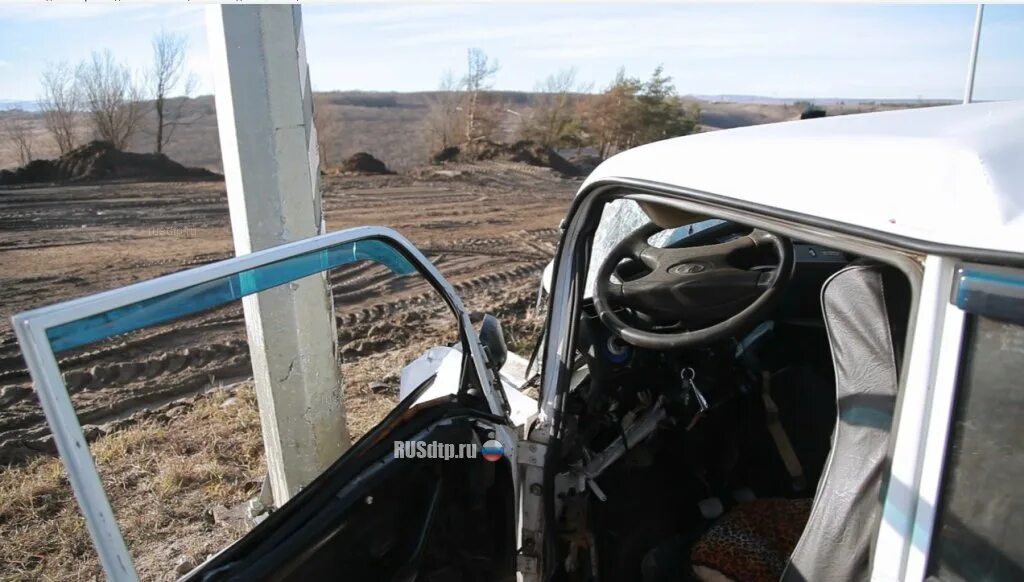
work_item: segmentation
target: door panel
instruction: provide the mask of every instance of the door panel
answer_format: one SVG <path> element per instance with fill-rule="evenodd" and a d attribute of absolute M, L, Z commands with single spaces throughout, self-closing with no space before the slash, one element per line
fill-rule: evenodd
<path fill-rule="evenodd" d="M 491 417 L 449 401 L 437 400 L 399 415 L 397 410 L 328 471 L 240 541 L 187 576 L 187 580 L 304 580 L 342 577 L 353 580 L 514 580 L 515 514 L 513 479 L 514 455 L 509 454 L 493 463 L 481 457 L 445 460 L 395 458 L 393 442 L 478 443 L 504 424 Z"/>

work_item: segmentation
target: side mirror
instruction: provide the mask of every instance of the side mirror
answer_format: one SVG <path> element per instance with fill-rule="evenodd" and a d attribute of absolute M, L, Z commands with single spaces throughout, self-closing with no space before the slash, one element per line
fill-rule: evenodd
<path fill-rule="evenodd" d="M 496 375 L 505 364 L 508 356 L 508 349 L 504 337 L 503 329 L 499 320 L 491 314 L 485 314 L 482 320 L 479 337 L 484 350 L 488 358 L 489 365 Z"/>
<path fill-rule="evenodd" d="M 550 294 L 552 285 L 554 263 L 554 259 L 548 263 L 543 271 L 537 293 L 535 311 L 537 314 L 541 313 L 541 309 L 545 305 L 543 300 L 546 294 Z"/>
<path fill-rule="evenodd" d="M 553 272 L 554 264 L 554 260 L 551 260 L 545 267 L 542 274 L 541 286 L 545 292 L 550 294 L 552 286 Z"/>

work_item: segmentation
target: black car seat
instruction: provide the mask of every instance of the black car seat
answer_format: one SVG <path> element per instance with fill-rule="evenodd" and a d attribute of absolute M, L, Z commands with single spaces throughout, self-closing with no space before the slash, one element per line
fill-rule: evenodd
<path fill-rule="evenodd" d="M 884 482 L 887 474 L 887 454 L 910 304 L 910 289 L 906 278 L 894 268 L 874 263 L 859 262 L 842 269 L 824 283 L 821 294 L 822 308 L 835 370 L 838 419 L 832 435 L 832 446 L 812 504 L 810 499 L 760 499 L 737 505 L 711 527 L 690 551 L 694 574 L 701 580 L 756 582 L 782 580 L 804 581 L 865 580 L 869 577 L 871 542 L 880 520 Z"/>

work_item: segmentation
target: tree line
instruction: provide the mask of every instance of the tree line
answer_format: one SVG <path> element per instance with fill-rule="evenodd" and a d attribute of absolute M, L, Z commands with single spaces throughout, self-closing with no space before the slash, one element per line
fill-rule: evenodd
<path fill-rule="evenodd" d="M 577 148 L 592 147 L 600 158 L 646 143 L 693 133 L 699 129 L 701 111 L 696 103 L 683 101 L 663 67 L 658 66 L 647 80 L 629 76 L 621 68 L 610 85 L 595 93 L 592 86 L 578 81 L 576 68 L 565 69 L 548 77 L 536 86 L 537 96 L 527 112 L 517 111 L 501 100 L 500 94 L 489 91 L 500 65 L 479 49 L 468 49 L 466 73 L 457 78 L 450 70 L 443 75 L 438 92 L 431 97 L 426 122 L 431 153 L 455 146 L 471 154 L 487 141 L 501 141 L 500 136 L 505 130 L 503 121 L 512 116 L 519 118 L 513 135 L 552 148 Z"/>
<path fill-rule="evenodd" d="M 109 50 L 92 52 L 90 57 L 74 64 L 66 60 L 48 64 L 40 79 L 42 90 L 38 103 L 47 136 L 62 156 L 77 147 L 86 139 L 97 139 L 109 142 L 117 149 L 126 149 L 133 138 L 141 132 L 150 138 L 154 152 L 159 153 L 170 143 L 179 127 L 196 122 L 204 113 L 186 111 L 186 105 L 194 90 L 196 79 L 186 66 L 187 37 L 162 31 L 152 38 L 152 62 L 144 71 L 134 71 L 127 65 L 116 60 Z M 35 145 L 30 121 L 23 116 L 9 115 L 3 118 L 2 130 L 6 139 L 15 148 L 22 165 L 33 159 Z M 146 115 L 152 112 L 155 119 L 151 127 L 143 125 Z"/>
<path fill-rule="evenodd" d="M 525 108 L 505 102 L 501 94 L 491 89 L 500 64 L 478 48 L 470 48 L 462 75 L 447 71 L 442 77 L 439 90 L 430 96 L 425 120 L 430 155 L 455 146 L 470 157 L 491 142 L 506 142 L 508 135 L 555 149 L 590 147 L 601 158 L 649 142 L 693 133 L 699 129 L 700 111 L 696 103 L 683 101 L 660 65 L 645 79 L 629 76 L 621 69 L 609 85 L 596 93 L 592 85 L 578 82 L 576 68 L 564 69 L 538 83 L 531 103 Z M 140 73 L 115 59 L 111 51 L 94 52 L 76 65 L 66 61 L 49 64 L 39 80 L 43 91 L 38 101 L 47 136 L 62 156 L 88 139 L 102 139 L 124 150 L 139 132 L 151 139 L 152 151 L 159 153 L 171 142 L 180 127 L 197 122 L 206 113 L 185 108 L 195 88 L 195 77 L 186 67 L 187 38 L 162 31 L 152 39 L 152 64 Z M 22 165 L 33 159 L 35 146 L 31 118 L 14 114 L 0 118 L 0 133 L 15 148 Z M 322 164 L 341 135 L 340 120 L 322 93 L 314 95 L 314 116 Z M 146 115 L 153 113 L 153 122 L 146 123 Z"/>

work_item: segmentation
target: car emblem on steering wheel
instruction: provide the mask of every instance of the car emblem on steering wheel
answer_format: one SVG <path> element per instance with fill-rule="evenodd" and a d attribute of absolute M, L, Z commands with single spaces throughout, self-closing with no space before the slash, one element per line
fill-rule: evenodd
<path fill-rule="evenodd" d="M 669 272 L 675 274 L 693 274 L 703 272 L 707 267 L 701 263 L 683 263 L 669 268 Z"/>

